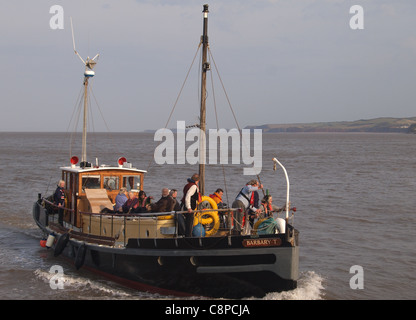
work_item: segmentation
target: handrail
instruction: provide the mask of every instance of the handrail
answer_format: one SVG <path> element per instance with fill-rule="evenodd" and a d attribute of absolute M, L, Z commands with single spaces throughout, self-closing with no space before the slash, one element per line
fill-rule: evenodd
<path fill-rule="evenodd" d="M 46 198 L 42 198 L 43 201 L 48 204 L 59 209 L 65 210 L 67 211 L 74 212 L 74 209 L 67 208 L 62 206 L 59 206 L 50 201 L 45 199 Z"/>
<path fill-rule="evenodd" d="M 48 200 L 44 198 L 39 199 L 41 200 L 46 204 L 47 204 L 53 208 L 54 209 L 62 210 L 64 212 L 69 212 L 71 222 L 72 221 L 74 221 L 75 211 L 74 209 L 71 209 L 64 206 L 59 206 Z M 52 221 L 55 221 L 55 217 L 56 216 L 52 215 Z M 48 213 L 49 215 L 49 212 Z"/>
<path fill-rule="evenodd" d="M 122 219 L 122 228 L 115 234 L 115 239 L 118 239 L 122 233 L 124 245 L 126 245 L 127 239 L 127 234 L 126 230 L 128 226 L 127 220 L 138 218 L 139 220 L 138 227 L 139 225 L 138 233 L 140 238 L 141 228 L 140 229 L 141 222 L 141 218 L 156 218 L 162 216 L 175 216 L 178 214 L 188 213 L 188 211 L 151 212 L 139 213 L 128 213 L 106 212 L 100 213 L 78 211 L 82 221 L 83 214 L 89 216 L 89 226 L 91 227 L 93 223 L 91 219 L 94 215 L 100 219 L 95 223 L 99 223 L 100 237 L 103 230 L 103 217 L 107 218 L 111 218 L 111 229 L 110 234 L 114 235 L 114 217 Z M 204 212 L 230 212 L 242 211 L 241 209 L 237 208 L 214 209 L 208 208 L 195 210 L 190 211 L 193 213 Z M 279 164 L 283 169 L 285 173 L 288 186 L 287 187 L 286 217 L 286 222 L 288 221 L 288 212 L 291 210 L 296 211 L 296 208 L 289 208 L 289 182 L 286 170 L 275 157 L 273 161 Z M 44 198 L 41 198 L 45 203 L 55 208 L 70 211 L 68 212 L 75 213 L 74 209 L 59 206 Z M 278 212 L 283 210 L 274 210 L 270 212 Z M 91 234 L 91 228 L 86 233 Z M 84 232 L 83 227 L 81 227 L 81 232 Z M 235 219 L 232 216 L 231 219 Z M 286 224 L 286 228 L 289 226 Z M 175 232 L 178 232 L 177 228 Z M 157 218 L 156 223 L 157 225 Z M 230 227 L 231 229 L 231 222 Z"/>
<path fill-rule="evenodd" d="M 105 213 L 107 212 L 102 213 L 84 212 L 78 211 L 82 214 L 93 215 L 104 215 L 122 217 L 126 216 L 127 217 L 143 217 L 162 216 L 178 214 L 188 213 L 188 211 L 176 211 L 162 212 L 158 212 L 130 213 L 116 213 L 118 212 L 110 213 Z M 194 210 L 190 213 L 205 212 L 215 211 L 218 212 L 222 212 L 237 211 L 242 209 L 236 208 L 228 208 L 226 209 L 206 209 Z"/>
<path fill-rule="evenodd" d="M 116 234 L 115 238 L 118 239 L 121 233 L 123 233 L 123 239 L 124 245 L 126 245 L 127 239 L 127 230 L 126 232 L 128 226 L 127 221 L 129 219 L 139 219 L 138 224 L 140 226 L 142 218 L 156 218 L 160 216 L 175 216 L 178 214 L 186 213 L 189 211 L 179 211 L 161 212 L 135 213 L 131 214 L 123 213 L 99 213 L 85 212 L 79 211 L 80 216 L 88 215 L 90 220 L 89 224 L 91 227 L 92 223 L 91 218 L 94 216 L 99 217 L 100 231 L 100 236 L 102 231 L 102 218 L 104 217 L 111 218 L 111 234 L 115 233 L 114 232 L 114 217 L 122 219 L 122 226 L 120 230 Z M 207 209 L 193 210 L 192 213 L 203 212 L 208 212 L 212 211 L 221 212 L 229 212 L 238 211 L 242 209 L 236 208 L 228 208 L 226 209 Z M 156 233 L 157 229 L 158 220 L 156 219 Z M 141 230 L 139 227 L 139 236 Z M 176 228 L 176 232 L 178 231 Z M 87 232 L 90 233 L 91 231 Z"/>
<path fill-rule="evenodd" d="M 86 234 L 91 234 L 92 228 L 93 223 L 92 218 L 94 216 L 98 218 L 99 216 L 99 221 L 95 222 L 99 224 L 99 233 L 100 237 L 103 227 L 103 218 L 111 218 L 111 235 L 115 234 L 114 233 L 114 218 L 119 218 L 123 220 L 121 229 L 116 233 L 116 240 L 122 234 L 124 245 L 126 245 L 127 237 L 126 230 L 128 226 L 127 224 L 127 220 L 134 219 L 139 219 L 138 227 L 139 225 L 140 227 L 142 218 L 151 218 L 155 219 L 157 225 L 157 217 L 164 216 L 173 216 L 175 217 L 179 214 L 189 213 L 187 210 L 176 211 L 162 212 L 129 213 L 107 212 L 98 213 L 90 212 L 85 212 L 80 210 L 76 210 L 82 221 L 84 214 L 87 218 L 89 215 L 89 230 L 83 231 L 84 227 L 82 225 L 80 231 L 83 232 L 87 231 Z M 237 208 L 214 209 L 210 208 L 203 208 L 205 209 L 192 210 L 191 213 L 208 212 L 229 212 L 242 211 L 241 209 Z M 43 202 L 54 208 L 65 210 L 72 213 L 70 214 L 75 214 L 75 210 L 63 206 L 59 206 L 48 200 L 42 197 Z M 141 230 L 139 226 L 139 235 Z"/>
<path fill-rule="evenodd" d="M 155 212 L 133 213 L 121 213 L 113 212 L 105 213 L 107 212 L 102 213 L 98 213 L 90 212 L 79 211 L 80 214 L 95 215 L 105 215 L 112 216 L 112 215 L 121 217 L 125 216 L 130 217 L 136 217 L 141 216 L 139 217 L 152 216 L 159 216 L 172 215 L 176 214 L 181 213 L 181 214 L 190 212 L 185 210 L 186 211 L 179 211 L 159 212 Z M 222 212 L 237 211 L 242 209 L 237 208 L 215 209 L 210 209 L 207 208 L 203 209 L 190 211 L 193 213 L 202 212 L 207 212 L 211 211 Z M 59 206 L 49 201 L 44 198 L 42 198 L 43 201 L 48 204 L 54 207 L 72 212 L 74 212 L 74 209 L 67 208 L 65 207 Z"/>

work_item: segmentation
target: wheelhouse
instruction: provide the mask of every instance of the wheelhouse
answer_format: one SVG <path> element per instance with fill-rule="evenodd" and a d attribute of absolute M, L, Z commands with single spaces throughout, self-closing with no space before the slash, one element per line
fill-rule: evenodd
<path fill-rule="evenodd" d="M 109 199 L 113 204 L 120 189 L 124 187 L 129 191 L 138 192 L 143 189 L 143 182 L 146 171 L 133 168 L 127 168 L 123 166 L 115 167 L 101 166 L 103 167 L 81 167 L 72 165 L 71 167 L 61 167 L 62 175 L 62 179 L 66 184 L 66 208 L 70 209 L 65 212 L 64 221 L 65 221 L 80 228 L 80 220 L 78 217 L 78 212 L 94 212 L 87 197 L 86 190 L 93 189 L 105 189 Z"/>

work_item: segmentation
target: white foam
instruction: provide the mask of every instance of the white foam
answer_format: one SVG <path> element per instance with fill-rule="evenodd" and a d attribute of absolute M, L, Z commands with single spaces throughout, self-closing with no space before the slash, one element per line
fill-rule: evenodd
<path fill-rule="evenodd" d="M 266 295 L 263 299 L 266 300 L 318 300 L 323 299 L 324 288 L 323 284 L 324 278 L 313 271 L 309 271 L 302 273 L 298 282 L 298 287 L 294 290 L 282 292 L 273 292 Z"/>
<path fill-rule="evenodd" d="M 114 299 L 120 298 L 123 299 L 168 299 L 173 297 L 164 296 L 143 292 L 141 292 L 137 295 L 126 290 L 114 288 L 114 284 L 109 284 L 100 281 L 96 281 L 76 275 L 63 274 L 60 279 L 63 283 L 64 287 L 64 291 L 68 291 L 75 292 L 84 298 L 95 299 L 109 298 Z M 301 273 L 298 283 L 298 287 L 294 290 L 282 292 L 272 292 L 266 295 L 262 300 L 318 300 L 323 299 L 324 291 L 324 285 L 323 287 L 324 278 L 313 271 L 308 271 Z M 44 270 L 38 269 L 33 272 L 37 278 L 49 284 L 52 278 L 55 274 Z M 198 299 L 198 297 L 188 298 L 189 299 Z M 249 300 L 254 298 L 247 298 Z"/>
<path fill-rule="evenodd" d="M 59 280 L 63 283 L 64 290 L 67 290 L 85 293 L 91 291 L 95 293 L 94 295 L 107 296 L 112 298 L 119 297 L 128 298 L 131 296 L 126 292 L 112 288 L 104 283 L 95 281 L 88 279 L 82 277 L 77 275 L 62 274 Z M 38 278 L 46 283 L 50 283 L 51 280 L 56 274 L 46 271 L 39 269 L 33 271 Z"/>

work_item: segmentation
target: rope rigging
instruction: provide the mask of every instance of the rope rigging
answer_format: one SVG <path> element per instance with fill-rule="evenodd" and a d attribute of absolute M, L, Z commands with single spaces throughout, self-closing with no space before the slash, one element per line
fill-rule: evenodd
<path fill-rule="evenodd" d="M 73 147 L 75 143 L 75 134 L 78 129 L 82 111 L 84 106 L 83 104 L 84 94 L 84 83 L 80 89 L 68 126 L 66 132 L 68 133 L 72 123 L 72 130 L 70 136 L 70 140 L 69 157 L 73 156 Z M 102 120 L 106 129 L 107 136 L 110 140 L 114 139 L 109 134 L 111 131 L 105 118 L 101 107 L 94 93 L 91 78 L 88 87 L 88 116 L 88 128 L 92 129 L 87 131 L 94 133 L 97 133 L 95 129 L 94 114 L 92 100 L 94 103 L 98 110 Z M 94 140 L 94 143 L 89 145 L 93 146 L 97 145 L 97 141 Z M 94 135 L 92 139 L 96 139 Z M 115 145 L 119 148 L 118 144 Z M 92 95 L 93 100 L 91 98 Z"/>
<path fill-rule="evenodd" d="M 232 106 L 229 96 L 227 92 L 211 50 L 209 43 L 207 48 L 208 54 L 209 63 L 213 63 L 215 70 L 219 80 L 227 102 L 229 108 L 231 112 L 239 132 L 240 137 L 240 141 L 242 141 L 242 131 L 237 119 L 236 114 Z M 202 52 L 201 48 L 203 43 L 202 38 L 198 45 L 197 49 L 178 94 L 169 115 L 164 127 L 166 129 L 171 120 L 174 112 L 177 106 L 195 62 L 199 52 L 200 54 L 200 59 L 202 63 Z M 210 80 L 211 78 L 211 88 L 213 99 L 213 105 L 214 109 L 216 126 L 217 130 L 220 130 L 216 95 L 215 92 L 214 81 L 214 77 L 211 73 Z M 225 195 L 228 203 L 230 203 L 229 198 L 229 194 L 226 179 L 225 169 L 224 164 L 221 163 Z M 149 171 L 153 163 L 153 157 L 151 157 L 148 164 L 147 171 Z M 198 68 L 198 83 L 200 87 L 200 78 L 201 68 Z M 186 126 L 186 129 L 191 128 L 199 127 L 199 125 L 197 124 Z M 247 151 L 249 149 L 244 140 L 243 144 Z M 200 92 L 198 89 L 198 100 L 200 100 Z M 261 183 L 259 175 L 256 175 L 260 183 Z M 207 97 L 208 99 L 208 92 Z M 264 195 L 264 189 L 263 192 Z"/>
<path fill-rule="evenodd" d="M 176 108 L 178 102 L 186 83 L 193 66 L 194 63 L 200 48 L 202 44 L 202 40 L 199 44 L 191 64 L 186 75 L 185 80 L 184 80 L 176 99 L 172 109 L 171 111 L 164 127 L 166 129 L 169 123 L 174 111 Z M 153 161 L 153 157 L 151 157 L 149 161 L 149 162 L 148 166 L 146 170 L 148 173 L 151 166 Z"/>
<path fill-rule="evenodd" d="M 214 58 L 209 43 L 207 47 L 209 65 L 213 65 L 225 97 L 229 108 L 239 133 L 241 143 L 246 152 L 249 153 L 250 142 L 242 139 L 243 137 L 242 130 L 237 119 L 236 113 L 232 105 L 228 94 Z M 196 51 L 179 91 L 164 127 L 166 130 L 176 109 L 180 98 L 183 92 L 196 59 L 199 52 L 201 61 L 202 63 L 202 38 L 199 43 Z M 210 79 L 212 101 L 215 117 L 215 121 L 217 132 L 220 128 L 217 101 L 214 83 L 214 76 L 211 72 Z M 221 164 L 225 197 L 225 201 L 230 204 L 229 194 L 226 177 L 226 173 L 224 164 Z M 198 68 L 198 86 L 201 87 L 201 72 L 202 68 Z M 147 169 L 149 171 L 153 164 L 154 159 L 151 156 Z M 185 129 L 200 127 L 199 124 L 187 125 Z M 261 185 L 261 180 L 259 174 L 257 174 L 257 179 Z M 200 91 L 198 89 L 198 100 L 201 101 Z M 209 95 L 207 90 L 206 98 L 207 100 Z M 264 187 L 262 190 L 264 196 L 265 194 Z M 234 218 L 234 223 L 239 223 Z"/>

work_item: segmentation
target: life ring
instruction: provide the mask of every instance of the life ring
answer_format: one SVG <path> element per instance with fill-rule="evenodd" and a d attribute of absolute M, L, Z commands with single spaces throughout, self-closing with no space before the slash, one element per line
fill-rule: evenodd
<path fill-rule="evenodd" d="M 210 197 L 206 196 L 202 196 L 201 201 L 197 205 L 198 209 L 205 211 L 195 213 L 194 221 L 193 225 L 196 226 L 199 222 L 204 226 L 205 230 L 205 235 L 210 236 L 214 235 L 218 230 L 220 225 L 220 221 L 218 213 L 215 209 L 218 209 L 216 202 Z M 213 209 L 215 210 L 209 210 Z"/>
<path fill-rule="evenodd" d="M 62 253 L 66 246 L 70 238 L 69 233 L 64 233 L 66 234 L 61 235 L 56 243 L 54 251 L 54 256 L 56 257 L 60 255 Z"/>
<path fill-rule="evenodd" d="M 84 263 L 87 249 L 85 242 L 78 247 L 78 251 L 77 251 L 74 263 L 77 270 L 81 268 Z"/>

